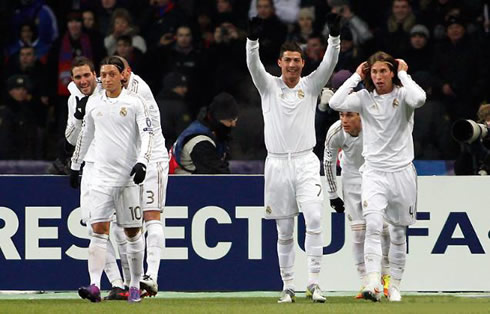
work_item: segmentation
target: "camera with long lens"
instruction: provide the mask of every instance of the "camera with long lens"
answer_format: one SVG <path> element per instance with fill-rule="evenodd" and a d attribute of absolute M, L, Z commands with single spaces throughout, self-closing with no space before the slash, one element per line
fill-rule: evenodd
<path fill-rule="evenodd" d="M 485 139 L 490 134 L 489 129 L 485 124 L 479 124 L 474 121 L 470 120 L 460 119 L 453 123 L 452 129 L 452 135 L 455 140 L 459 142 L 471 144 L 478 139 Z"/>
<path fill-rule="evenodd" d="M 461 143 L 461 153 L 455 163 L 455 172 L 458 176 L 459 174 L 468 175 L 472 174 L 477 175 L 486 175 L 490 174 L 490 133 L 489 127 L 485 124 L 481 124 L 474 121 L 461 119 L 456 121 L 452 126 L 452 135 L 455 140 Z"/>

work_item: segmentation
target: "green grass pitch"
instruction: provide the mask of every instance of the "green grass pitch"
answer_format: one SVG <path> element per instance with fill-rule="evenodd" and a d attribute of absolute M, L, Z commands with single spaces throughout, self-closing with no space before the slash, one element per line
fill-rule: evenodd
<path fill-rule="evenodd" d="M 219 297 L 205 298 L 189 296 L 185 297 L 173 297 L 145 298 L 140 304 L 129 304 L 124 301 L 104 301 L 100 303 L 91 303 L 86 300 L 77 299 L 73 293 L 71 298 L 57 298 L 53 296 L 49 298 L 40 298 L 33 296 L 25 296 L 20 299 L 14 297 L 0 298 L 0 313 L 84 313 L 109 313 L 113 314 L 130 313 L 225 313 L 229 314 L 236 313 L 309 313 L 402 313 L 490 313 L 490 299 L 487 294 L 480 297 L 463 297 L 452 295 L 415 295 L 404 296 L 401 303 L 391 303 L 383 298 L 382 302 L 376 303 L 364 300 L 356 300 L 351 296 L 333 296 L 329 297 L 327 292 L 327 302 L 323 304 L 313 303 L 302 296 L 298 296 L 295 304 L 276 304 L 277 297 Z"/>

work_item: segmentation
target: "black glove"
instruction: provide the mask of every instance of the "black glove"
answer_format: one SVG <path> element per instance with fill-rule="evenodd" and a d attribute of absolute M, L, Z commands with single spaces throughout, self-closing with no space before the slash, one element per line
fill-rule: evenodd
<path fill-rule="evenodd" d="M 141 163 L 137 163 L 132 169 L 130 175 L 132 176 L 134 173 L 134 177 L 133 180 L 135 184 L 139 184 L 143 182 L 145 178 L 146 174 L 146 167 L 145 165 Z"/>
<path fill-rule="evenodd" d="M 80 171 L 71 169 L 70 172 L 70 186 L 75 189 L 78 189 L 80 186 L 80 181 L 79 174 L 80 176 Z"/>
<path fill-rule="evenodd" d="M 74 115 L 75 118 L 79 120 L 82 120 L 85 114 L 86 105 L 89 97 L 87 96 L 80 98 L 77 96 L 75 97 L 76 101 L 76 109 Z"/>
<path fill-rule="evenodd" d="M 329 13 L 327 16 L 327 23 L 329 30 L 329 35 L 336 37 L 340 35 L 341 26 L 341 22 L 342 16 L 334 13 Z"/>
<path fill-rule="evenodd" d="M 255 17 L 249 21 L 248 28 L 248 33 L 247 37 L 251 40 L 257 40 L 261 35 L 263 31 L 263 24 L 264 20 L 258 17 Z"/>
<path fill-rule="evenodd" d="M 330 202 L 330 206 L 338 213 L 343 213 L 345 209 L 344 207 L 344 203 L 342 199 L 338 197 L 334 199 L 331 199 Z"/>

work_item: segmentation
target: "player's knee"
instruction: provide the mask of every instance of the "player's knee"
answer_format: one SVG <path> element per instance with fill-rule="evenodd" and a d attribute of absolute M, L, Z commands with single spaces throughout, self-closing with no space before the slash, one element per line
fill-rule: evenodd
<path fill-rule="evenodd" d="M 366 236 L 381 236 L 381 235 L 383 228 L 383 216 L 379 214 L 369 214 L 365 216 L 366 220 Z"/>
<path fill-rule="evenodd" d="M 390 240 L 392 244 L 400 246 L 406 244 L 406 227 L 404 226 L 394 226 L 390 228 Z"/>

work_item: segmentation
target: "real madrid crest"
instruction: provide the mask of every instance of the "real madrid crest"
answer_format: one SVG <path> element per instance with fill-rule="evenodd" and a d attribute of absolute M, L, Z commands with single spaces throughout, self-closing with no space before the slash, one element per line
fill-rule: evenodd
<path fill-rule="evenodd" d="M 397 107 L 399 104 L 399 102 L 397 98 L 396 97 L 393 101 L 393 107 Z"/>
<path fill-rule="evenodd" d="M 120 115 L 123 117 L 125 117 L 127 114 L 127 108 L 125 107 L 121 107 L 120 111 Z"/>
<path fill-rule="evenodd" d="M 270 215 L 272 212 L 272 210 L 270 206 L 267 206 L 266 209 L 266 213 Z"/>
<path fill-rule="evenodd" d="M 299 89 L 297 93 L 299 99 L 303 99 L 305 95 L 303 90 L 301 89 Z"/>

